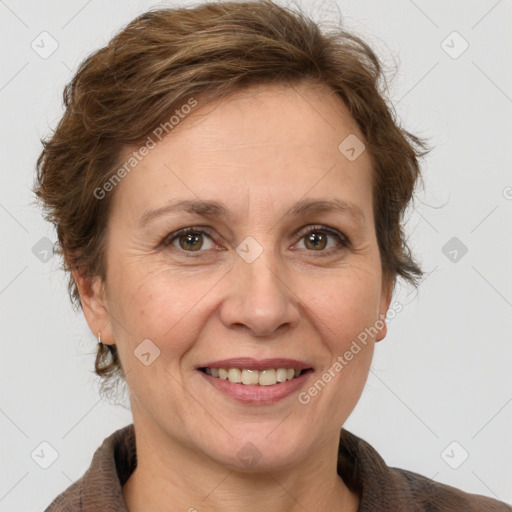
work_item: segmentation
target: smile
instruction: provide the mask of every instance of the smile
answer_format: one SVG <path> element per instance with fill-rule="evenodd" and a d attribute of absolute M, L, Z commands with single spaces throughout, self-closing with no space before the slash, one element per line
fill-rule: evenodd
<path fill-rule="evenodd" d="M 298 394 L 313 373 L 313 368 L 299 370 L 279 368 L 275 369 L 253 370 L 242 368 L 224 368 L 200 367 L 198 373 L 204 378 L 206 383 L 214 388 L 223 395 L 238 402 L 249 405 L 265 406 L 274 404 L 286 398 Z M 280 380 L 285 376 L 282 370 L 286 370 L 286 380 L 277 381 L 279 376 Z"/>
<path fill-rule="evenodd" d="M 290 368 L 283 368 L 259 370 L 251 369 L 227 368 L 211 368 L 208 367 L 199 369 L 208 375 L 222 380 L 226 380 L 232 383 L 240 383 L 246 385 L 250 385 L 269 386 L 288 381 L 298 378 L 303 370 Z"/>

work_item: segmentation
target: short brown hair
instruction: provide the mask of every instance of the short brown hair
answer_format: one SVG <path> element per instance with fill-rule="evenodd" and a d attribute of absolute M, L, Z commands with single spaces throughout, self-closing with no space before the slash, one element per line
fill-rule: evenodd
<path fill-rule="evenodd" d="M 367 43 L 342 28 L 326 31 L 298 9 L 290 10 L 271 1 L 229 2 L 205 4 L 187 8 L 168 8 L 149 11 L 135 18 L 106 45 L 85 59 L 63 93 L 65 112 L 52 136 L 42 142 L 43 150 L 38 159 L 35 192 L 44 205 L 47 220 L 55 224 L 65 271 L 69 272 L 69 294 L 76 307 L 81 306 L 79 292 L 70 270 L 79 269 L 83 275 L 105 277 L 104 238 L 112 193 L 100 200 L 94 192 L 112 178 L 119 167 L 119 155 L 123 149 L 142 143 L 156 127 L 189 98 L 198 94 L 207 101 L 223 98 L 250 85 L 295 84 L 309 82 L 327 85 L 343 100 L 364 136 L 373 167 L 373 197 L 376 232 L 384 276 L 392 278 L 401 277 L 415 285 L 422 272 L 409 253 L 402 225 L 403 216 L 420 173 L 418 159 L 428 152 L 425 142 L 401 128 L 384 96 L 385 79 L 379 59 Z M 124 376 L 115 346 L 99 345 L 94 371 L 101 377 Z"/>

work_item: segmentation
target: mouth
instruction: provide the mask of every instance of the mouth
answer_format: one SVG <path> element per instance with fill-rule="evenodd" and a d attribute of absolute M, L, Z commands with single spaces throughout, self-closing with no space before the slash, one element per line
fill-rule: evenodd
<path fill-rule="evenodd" d="M 261 370 L 247 368 L 225 367 L 200 367 L 199 370 L 209 376 L 236 384 L 241 384 L 249 386 L 270 386 L 297 379 L 302 375 L 313 370 L 312 368 L 307 368 L 303 369 L 297 368 L 287 368 L 283 367 L 275 368 L 269 368 Z"/>
<path fill-rule="evenodd" d="M 246 358 L 233 359 L 204 364 L 196 368 L 206 384 L 211 386 L 223 395 L 245 405 L 258 406 L 269 406 L 296 394 L 305 386 L 314 370 L 311 366 L 299 361 L 287 359 L 258 360 Z"/>
<path fill-rule="evenodd" d="M 290 381 L 295 381 L 298 379 L 304 380 L 306 374 L 314 371 L 313 367 L 307 363 L 296 359 L 280 358 L 264 359 L 260 360 L 251 358 L 244 357 L 242 358 L 234 358 L 211 362 L 206 362 L 202 365 L 197 367 L 198 370 L 220 385 L 223 380 L 226 385 L 232 384 L 250 387 L 285 387 L 289 385 Z"/>

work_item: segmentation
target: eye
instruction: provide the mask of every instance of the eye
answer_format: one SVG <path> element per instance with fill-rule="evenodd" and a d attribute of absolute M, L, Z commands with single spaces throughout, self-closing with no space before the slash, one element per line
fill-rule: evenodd
<path fill-rule="evenodd" d="M 307 231 L 300 233 L 301 238 L 297 246 L 303 243 L 303 247 L 298 248 L 316 252 L 331 252 L 330 249 L 341 249 L 346 247 L 349 243 L 348 239 L 338 231 L 324 226 L 315 226 L 311 227 L 308 227 Z"/>
<path fill-rule="evenodd" d="M 189 252 L 197 252 L 204 250 L 212 249 L 214 246 L 213 240 L 205 230 L 201 228 L 185 228 L 169 235 L 162 243 L 166 246 L 171 245 L 177 249 Z"/>
<path fill-rule="evenodd" d="M 300 239 L 296 246 L 297 248 L 306 250 L 310 252 L 329 253 L 346 248 L 350 243 L 347 237 L 338 231 L 328 227 L 319 225 L 317 226 L 309 226 L 298 234 Z M 165 246 L 171 246 L 176 249 L 189 253 L 207 251 L 215 248 L 215 244 L 208 230 L 201 227 L 188 227 L 172 233 L 165 238 L 162 243 Z"/>

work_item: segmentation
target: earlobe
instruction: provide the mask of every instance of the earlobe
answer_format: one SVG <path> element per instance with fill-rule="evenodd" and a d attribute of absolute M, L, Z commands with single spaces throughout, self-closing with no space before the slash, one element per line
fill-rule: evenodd
<path fill-rule="evenodd" d="M 386 314 L 381 314 L 378 321 L 379 328 L 378 329 L 379 331 L 376 337 L 375 336 L 375 341 L 378 342 L 384 339 L 387 334 Z"/>
<path fill-rule="evenodd" d="M 384 339 L 387 334 L 387 329 L 386 316 L 391 302 L 394 285 L 394 280 L 388 280 L 384 285 L 382 290 L 378 324 L 379 324 L 379 332 L 376 337 L 374 341 L 378 342 Z"/>
<path fill-rule="evenodd" d="M 86 276 L 80 273 L 76 268 L 72 273 L 78 288 L 83 312 L 88 325 L 96 339 L 100 331 L 103 344 L 114 344 L 110 322 L 104 294 L 104 283 L 100 276 Z"/>

